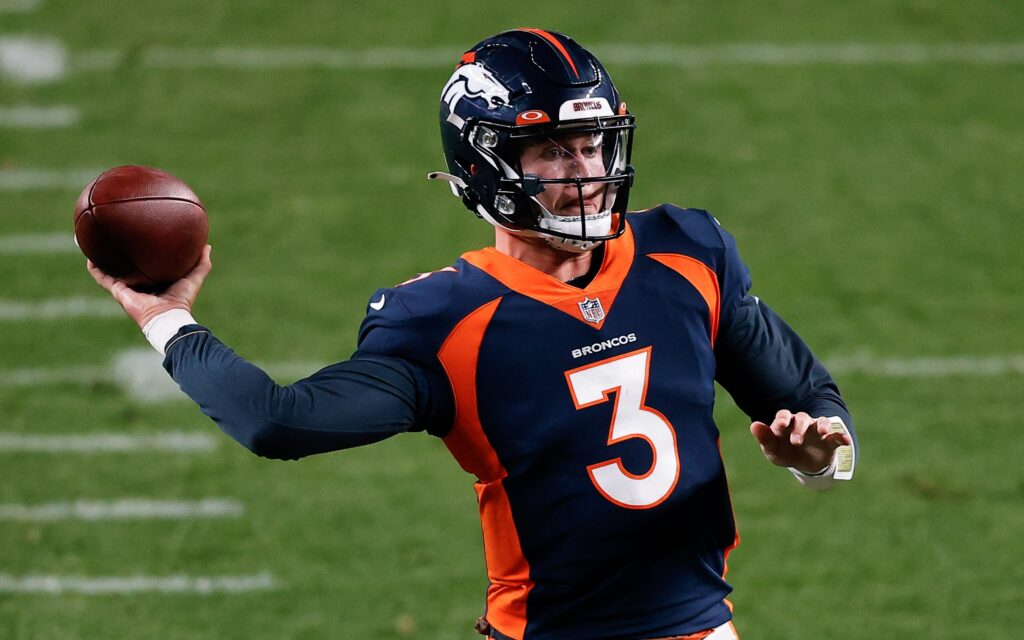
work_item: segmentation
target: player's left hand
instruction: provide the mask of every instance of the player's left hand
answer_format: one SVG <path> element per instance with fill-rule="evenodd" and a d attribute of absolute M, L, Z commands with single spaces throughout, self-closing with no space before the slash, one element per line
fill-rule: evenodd
<path fill-rule="evenodd" d="M 836 449 L 844 445 L 853 445 L 849 434 L 830 432 L 829 418 L 823 417 L 813 418 L 805 412 L 794 413 L 785 409 L 777 412 L 775 419 L 769 424 L 758 421 L 751 423 L 750 430 L 759 443 L 766 458 L 775 465 L 794 468 L 804 473 L 813 474 L 821 471 L 830 465 Z"/>

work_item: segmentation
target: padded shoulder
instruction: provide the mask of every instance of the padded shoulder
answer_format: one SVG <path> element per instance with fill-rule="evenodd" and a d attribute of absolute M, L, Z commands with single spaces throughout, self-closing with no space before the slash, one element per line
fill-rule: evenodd
<path fill-rule="evenodd" d="M 461 259 L 456 264 L 437 271 L 422 274 L 393 287 L 379 289 L 371 296 L 358 338 L 358 351 L 407 359 L 423 366 L 432 366 L 436 361 L 436 355 L 448 334 L 465 315 L 486 302 L 507 292 L 488 277 L 482 278 L 479 271 Z"/>
<path fill-rule="evenodd" d="M 636 255 L 661 254 L 665 253 L 685 255 L 700 260 L 716 273 L 722 297 L 722 317 L 723 327 L 728 325 L 735 307 L 751 288 L 751 281 L 748 269 L 740 257 L 735 240 L 710 213 L 702 209 L 682 208 L 669 204 L 664 204 L 648 210 L 631 214 L 627 218 L 636 239 Z"/>
<path fill-rule="evenodd" d="M 648 210 L 630 214 L 627 218 L 637 238 L 638 253 L 678 252 L 685 248 L 697 253 L 720 254 L 725 247 L 722 228 L 714 217 L 708 212 L 702 209 L 682 208 L 669 204 L 664 204 Z M 691 255 L 700 259 L 699 255 Z"/>

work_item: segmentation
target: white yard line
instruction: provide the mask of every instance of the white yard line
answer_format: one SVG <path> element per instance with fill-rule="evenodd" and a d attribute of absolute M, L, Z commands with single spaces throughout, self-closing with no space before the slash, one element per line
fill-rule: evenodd
<path fill-rule="evenodd" d="M 0 255 L 30 254 L 71 253 L 80 252 L 74 242 L 73 234 L 67 233 L 38 233 L 34 234 L 19 234 L 0 236 Z"/>
<path fill-rule="evenodd" d="M 816 64 L 841 65 L 893 65 L 949 63 L 986 64 L 1024 64 L 1024 43 L 896 43 L 793 44 L 783 45 L 752 43 L 694 46 L 613 43 L 592 45 L 591 50 L 607 65 L 697 67 L 730 65 L 739 66 L 798 66 Z M 360 69 L 412 69 L 450 65 L 460 48 L 456 47 L 408 48 L 379 48 L 360 50 L 321 48 L 236 48 L 186 49 L 155 47 L 144 52 L 141 61 L 142 66 L 162 68 L 287 69 L 302 68 Z"/>
<path fill-rule="evenodd" d="M 797 43 L 791 44 L 739 43 L 693 46 L 665 44 L 595 43 L 588 47 L 608 66 L 665 66 L 687 68 L 701 68 L 715 66 L 897 65 L 958 64 L 987 65 L 1024 65 L 1024 42 L 965 43 Z M 420 48 L 386 47 L 361 49 L 294 47 L 227 47 L 195 48 L 153 47 L 143 50 L 137 63 L 146 68 L 255 70 L 320 68 L 344 70 L 393 70 L 449 67 L 463 49 L 456 45 Z M 99 71 L 112 69 L 126 63 L 128 57 L 125 51 L 105 49 L 74 52 L 69 62 L 75 71 Z"/>
<path fill-rule="evenodd" d="M 822 44 L 808 43 L 785 44 L 747 43 L 695 46 L 660 44 L 639 45 L 619 43 L 597 44 L 591 48 L 599 58 L 607 64 L 624 65 L 648 65 L 686 67 L 700 67 L 730 65 L 741 66 L 865 65 L 911 65 L 957 63 L 989 65 L 1009 65 L 1024 64 L 1024 42 L 986 43 L 851 43 Z"/>
<path fill-rule="evenodd" d="M 57 40 L 51 38 L 28 36 L 0 36 L 0 76 L 6 76 L 15 81 L 31 83 L 53 82 L 64 77 L 68 67 L 67 61 L 68 56 L 62 44 Z"/>
<path fill-rule="evenodd" d="M 456 45 L 418 48 L 384 47 L 362 49 L 294 47 L 238 47 L 180 48 L 157 46 L 145 48 L 136 56 L 123 49 L 104 49 L 68 51 L 54 38 L 23 36 L 0 36 L 0 75 L 21 82 L 55 82 L 70 72 L 110 71 L 126 64 L 136 64 L 145 68 L 256 70 L 321 68 L 343 70 L 396 70 L 446 67 L 452 65 L 464 47 Z M 687 68 L 722 66 L 891 65 L 965 64 L 976 65 L 1024 65 L 1024 42 L 1008 42 L 886 43 L 734 43 L 688 46 L 670 44 L 592 43 L 590 49 L 608 66 L 663 66 Z"/>
<path fill-rule="evenodd" d="M 113 375 L 109 367 L 101 366 L 70 366 L 57 368 L 47 367 L 24 368 L 0 370 L 0 388 L 15 388 L 70 384 L 83 384 L 90 385 L 101 382 L 115 382 Z"/>
<path fill-rule="evenodd" d="M 35 593 L 54 594 L 71 593 L 89 595 L 150 593 L 172 593 L 205 595 L 215 593 L 238 593 L 273 589 L 277 586 L 271 574 L 265 572 L 252 575 L 224 576 L 199 576 L 177 575 L 162 577 L 141 575 L 122 577 L 96 577 L 45 575 L 34 575 L 18 577 L 0 573 L 0 593 Z"/>
<path fill-rule="evenodd" d="M 942 378 L 968 376 L 997 376 L 1017 374 L 1024 374 L 1024 354 L 1000 356 L 965 356 L 902 358 L 882 358 L 865 355 L 832 358 L 824 361 L 829 371 L 836 374 L 856 373 L 868 376 L 888 378 Z"/>
<path fill-rule="evenodd" d="M 0 127 L 12 128 L 35 129 L 65 128 L 77 124 L 81 116 L 77 108 L 64 105 L 50 106 L 14 105 L 12 106 L 0 106 Z"/>
<path fill-rule="evenodd" d="M 72 502 L 55 502 L 37 505 L 11 504 L 0 504 L 0 521 L 33 522 L 47 522 L 67 520 L 100 521 L 99 520 L 197 519 L 240 517 L 245 511 L 240 501 L 222 498 L 210 498 L 197 501 L 180 501 L 127 498 L 110 501 L 95 501 L 79 500 Z"/>
<path fill-rule="evenodd" d="M 43 0 L 0 0 L 0 14 L 7 13 L 29 13 L 38 10 L 43 4 Z"/>
<path fill-rule="evenodd" d="M 169 431 L 143 434 L 109 433 L 32 435 L 0 432 L 0 452 L 35 453 L 96 453 L 157 451 L 181 453 L 212 451 L 217 448 L 219 439 L 210 433 Z"/>
<path fill-rule="evenodd" d="M 0 388 L 21 388 L 65 384 L 90 385 L 103 382 L 116 384 L 137 401 L 153 403 L 187 399 L 162 366 L 163 357 L 148 346 L 120 351 L 116 354 L 109 365 L 85 365 L 62 367 L 35 367 L 0 370 Z M 258 365 L 277 381 L 289 382 L 310 375 L 325 366 L 323 362 L 286 361 Z M 110 304 L 119 314 L 124 314 L 111 299 Z M 0 301 L 0 315 L 4 308 Z"/>
<path fill-rule="evenodd" d="M 246 48 L 224 47 L 205 49 L 154 47 L 143 52 L 141 59 L 142 66 L 158 68 L 183 68 L 270 69 L 318 68 L 341 69 L 407 69 L 430 68 L 446 65 L 459 55 L 460 49 L 445 47 L 423 48 L 384 48 L 354 49 L 293 47 L 271 48 Z"/>
<path fill-rule="evenodd" d="M 70 169 L 60 170 L 50 169 L 30 168 L 28 169 L 0 169 L 0 191 L 70 190 L 81 191 L 95 178 L 102 173 L 102 169 Z"/>
<path fill-rule="evenodd" d="M 0 321 L 52 320 L 83 317 L 104 318 L 125 317 L 124 311 L 112 298 L 74 296 L 67 298 L 52 298 L 33 301 L 9 300 L 0 300 Z"/>

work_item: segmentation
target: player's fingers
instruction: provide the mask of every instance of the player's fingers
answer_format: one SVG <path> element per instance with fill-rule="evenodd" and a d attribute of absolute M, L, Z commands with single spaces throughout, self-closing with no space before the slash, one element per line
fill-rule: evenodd
<path fill-rule="evenodd" d="M 784 409 L 777 412 L 776 416 L 770 426 L 772 433 L 778 437 L 782 437 L 790 427 L 794 416 L 789 410 Z"/>
<path fill-rule="evenodd" d="M 821 420 L 825 420 L 826 427 L 828 422 L 823 418 L 816 420 L 804 412 L 798 412 L 794 417 L 793 429 L 790 435 L 790 442 L 795 446 L 801 445 L 804 441 L 805 436 L 811 429 L 813 425 L 820 435 L 819 429 Z"/>
<path fill-rule="evenodd" d="M 750 430 L 752 434 L 757 440 L 763 451 L 767 454 L 773 454 L 778 450 L 779 442 L 772 432 L 768 424 L 760 421 L 754 421 L 750 426 Z"/>
<path fill-rule="evenodd" d="M 109 290 L 110 292 L 118 303 L 127 310 L 132 306 L 134 301 L 132 297 L 136 293 L 132 290 L 122 281 L 115 279 Z"/>
<path fill-rule="evenodd" d="M 212 249 L 211 245 L 207 244 L 204 248 L 203 252 L 199 261 L 196 266 L 184 277 L 198 289 L 202 284 L 212 269 L 212 263 L 210 257 Z"/>
<path fill-rule="evenodd" d="M 86 268 L 89 273 L 99 285 L 109 292 L 114 280 L 113 278 L 107 275 L 97 268 L 94 263 L 87 259 L 86 264 Z"/>

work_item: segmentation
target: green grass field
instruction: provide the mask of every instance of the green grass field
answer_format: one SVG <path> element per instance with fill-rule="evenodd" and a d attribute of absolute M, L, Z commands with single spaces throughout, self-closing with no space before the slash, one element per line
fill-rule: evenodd
<path fill-rule="evenodd" d="M 392 3 L 374 8 L 317 0 L 291 7 L 266 0 L 78 3 L 52 0 L 29 12 L 31 2 L 0 2 L 0 44 L 12 37 L 50 38 L 65 47 L 67 74 L 44 82 L 16 81 L 0 64 L 0 107 L 67 105 L 81 114 L 71 126 L 32 129 L 0 124 L 0 181 L 29 170 L 88 171 L 126 163 L 161 166 L 190 182 L 209 209 L 214 267 L 194 314 L 241 354 L 259 362 L 333 362 L 350 355 L 369 294 L 490 242 L 490 230 L 424 174 L 443 167 L 436 121 L 438 94 L 456 58 L 476 41 L 507 27 L 536 26 L 566 31 L 603 58 L 637 119 L 635 208 L 667 202 L 710 209 L 737 238 L 759 294 L 788 319 L 835 372 L 858 426 L 862 459 L 855 481 L 829 494 L 810 493 L 763 460 L 741 414 L 722 392 L 718 415 L 742 544 L 729 558 L 737 625 L 744 639 L 1019 638 L 1024 624 L 1024 438 L 1020 438 L 1024 300 L 1021 218 L 1024 195 L 1024 5 L 1017 2 L 642 2 Z M 29 522 L 0 520 L 0 639 L 469 639 L 486 583 L 472 484 L 438 441 L 418 433 L 367 448 L 288 463 L 260 460 L 226 438 L 189 401 L 142 403 L 108 380 L 89 378 L 25 382 L 24 369 L 59 372 L 102 366 L 145 341 L 125 317 L 18 319 L 17 304 L 75 297 L 103 300 L 77 252 L 0 253 L 0 435 L 181 432 L 213 434 L 219 446 L 207 452 L 39 453 L 0 450 L 0 505 L 40 505 L 78 500 L 232 498 L 245 506 L 243 516 L 223 519 Z M 733 59 L 681 65 L 658 59 L 629 62 L 615 50 L 649 43 L 721 52 L 717 45 L 910 45 L 931 53 L 912 62 L 761 64 Z M 159 64 L 157 53 L 222 48 L 410 49 L 425 52 L 417 68 L 236 68 Z M 91 595 L 11 592 L 2 585 L 31 576 L 249 576 L 272 575 L 274 589 L 244 593 Z M 80 186 L 0 187 L 0 238 L 71 232 L 72 207 Z M 985 62 L 935 54 L 945 45 L 1016 44 Z M 936 360 L 922 371 L 895 369 L 923 358 Z"/>

